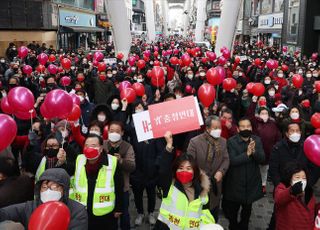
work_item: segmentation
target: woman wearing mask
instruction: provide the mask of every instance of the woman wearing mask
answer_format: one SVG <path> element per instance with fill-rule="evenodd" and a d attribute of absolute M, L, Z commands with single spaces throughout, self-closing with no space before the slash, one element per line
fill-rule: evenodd
<path fill-rule="evenodd" d="M 313 192 L 312 187 L 308 185 L 308 178 L 307 169 L 297 161 L 293 161 L 286 164 L 286 165 L 283 171 L 283 175 L 281 179 L 281 183 L 275 188 L 275 192 L 274 196 L 276 213 L 276 230 L 292 230 L 290 229 L 300 230 L 313 229 L 314 226 L 315 208 L 316 201 Z"/>
<path fill-rule="evenodd" d="M 174 162 L 171 171 L 171 166 L 175 156 L 173 153 L 173 140 L 171 132 L 166 132 L 165 137 L 167 145 L 161 159 L 159 174 L 159 187 L 161 188 L 162 202 L 160 208 L 160 212 L 155 226 L 155 230 L 184 229 L 199 229 L 199 227 L 208 224 L 212 224 L 215 222 L 213 217 L 208 210 L 208 195 L 210 187 L 209 177 L 205 173 L 201 171 L 193 157 L 187 154 L 180 155 Z"/>
<path fill-rule="evenodd" d="M 282 130 L 284 130 L 287 125 L 291 123 L 298 123 L 301 128 L 301 133 L 302 137 L 306 137 L 306 134 L 310 132 L 313 128 L 310 122 L 303 120 L 300 115 L 301 114 L 300 109 L 297 107 L 293 107 L 289 109 L 288 117 L 284 119 L 281 123 Z"/>
<path fill-rule="evenodd" d="M 120 121 L 124 124 L 126 123 L 127 117 L 127 110 L 128 104 L 126 99 L 121 100 L 119 96 L 115 95 L 116 96 L 111 97 L 108 104 L 110 105 L 112 114 L 113 120 Z"/>
<path fill-rule="evenodd" d="M 103 127 L 107 125 L 108 125 L 109 122 L 113 120 L 112 114 L 111 110 L 109 106 L 105 104 L 100 104 L 96 106 L 92 112 L 90 120 L 91 123 L 94 120 L 96 120 L 100 122 Z"/>

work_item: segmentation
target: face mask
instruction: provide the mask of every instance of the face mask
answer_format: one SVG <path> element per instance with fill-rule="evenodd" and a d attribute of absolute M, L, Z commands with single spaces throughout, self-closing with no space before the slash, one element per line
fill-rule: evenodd
<path fill-rule="evenodd" d="M 99 75 L 99 79 L 102 81 L 105 81 L 106 79 L 106 75 Z"/>
<path fill-rule="evenodd" d="M 214 138 L 219 138 L 221 135 L 221 131 L 223 130 L 219 129 L 214 129 L 210 131 L 210 135 Z"/>
<path fill-rule="evenodd" d="M 73 66 L 71 66 L 71 70 L 74 70 L 76 68 Z"/>
<path fill-rule="evenodd" d="M 5 63 L 5 60 L 3 59 L 0 60 L 1 63 Z"/>
<path fill-rule="evenodd" d="M 138 113 L 144 111 L 143 109 L 137 109 L 136 108 L 135 113 Z"/>
<path fill-rule="evenodd" d="M 316 74 L 313 74 L 313 77 L 318 77 L 318 73 L 314 73 Z"/>
<path fill-rule="evenodd" d="M 133 72 L 137 69 L 134 67 L 131 68 L 132 72 Z"/>
<path fill-rule="evenodd" d="M 310 106 L 310 101 L 304 101 L 303 100 L 302 105 L 304 108 L 309 108 Z"/>
<path fill-rule="evenodd" d="M 57 157 L 57 155 L 59 151 L 59 149 L 56 149 L 50 148 L 45 150 L 45 155 L 50 158 Z"/>
<path fill-rule="evenodd" d="M 97 159 L 100 155 L 99 148 L 87 147 L 86 146 L 83 150 L 83 153 L 88 160 L 93 160 Z"/>
<path fill-rule="evenodd" d="M 295 112 L 290 114 L 291 119 L 295 120 L 298 119 L 299 119 L 299 113 Z"/>
<path fill-rule="evenodd" d="M 84 102 L 84 97 L 83 96 L 79 96 L 80 101 L 81 103 Z"/>
<path fill-rule="evenodd" d="M 302 182 L 302 191 L 306 191 L 305 190 L 307 183 L 308 182 L 304 179 L 300 179 L 302 180 L 292 180 L 291 185 L 292 186 L 297 183 L 300 182 Z"/>
<path fill-rule="evenodd" d="M 199 76 L 200 75 L 202 77 L 204 77 L 206 75 L 205 72 L 200 72 Z"/>
<path fill-rule="evenodd" d="M 114 133 L 109 133 L 108 136 L 109 141 L 113 142 L 117 142 L 121 140 L 121 135 L 118 133 L 112 132 Z"/>
<path fill-rule="evenodd" d="M 266 103 L 267 104 L 265 100 L 260 100 L 258 103 L 260 107 L 266 107 Z"/>
<path fill-rule="evenodd" d="M 243 74 L 242 72 L 239 72 L 239 75 L 240 77 L 244 75 Z"/>
<path fill-rule="evenodd" d="M 176 177 L 179 182 L 183 184 L 186 184 L 192 181 L 193 177 L 193 172 L 183 171 L 178 172 L 177 170 L 176 175 Z"/>
<path fill-rule="evenodd" d="M 273 97 L 275 95 L 275 91 L 268 91 L 269 96 Z"/>
<path fill-rule="evenodd" d="M 266 123 L 268 121 L 269 117 L 267 114 L 262 114 L 264 115 L 260 115 L 260 118 Z"/>
<path fill-rule="evenodd" d="M 69 133 L 69 132 L 65 130 L 66 131 L 60 131 L 63 138 L 64 138 L 68 137 Z"/>
<path fill-rule="evenodd" d="M 289 139 L 290 141 L 295 143 L 299 142 L 300 138 L 301 138 L 301 134 L 299 133 L 294 133 L 290 135 L 289 134 Z"/>
<path fill-rule="evenodd" d="M 54 87 L 56 86 L 55 83 L 47 83 L 47 87 L 50 89 L 56 88 Z"/>
<path fill-rule="evenodd" d="M 187 76 L 191 81 L 193 78 L 193 74 L 188 74 Z"/>
<path fill-rule="evenodd" d="M 98 121 L 103 122 L 106 120 L 106 115 L 98 115 L 97 117 Z"/>
<path fill-rule="evenodd" d="M 263 82 L 267 85 L 269 85 L 271 82 L 271 80 L 266 80 Z"/>
<path fill-rule="evenodd" d="M 252 135 L 252 131 L 247 129 L 239 131 L 239 135 L 244 138 L 247 138 L 251 136 Z"/>
<path fill-rule="evenodd" d="M 301 70 L 298 71 L 299 74 L 303 74 L 303 71 Z"/>
<path fill-rule="evenodd" d="M 142 79 L 138 78 L 137 81 L 139 83 L 141 83 L 145 80 L 143 79 Z"/>
<path fill-rule="evenodd" d="M 51 201 L 58 201 L 60 200 L 62 196 L 61 192 L 57 191 L 54 191 L 50 189 L 48 189 L 44 192 L 41 192 L 40 194 L 40 198 L 43 204 L 44 203 Z"/>
<path fill-rule="evenodd" d="M 283 74 L 278 74 L 277 76 L 280 78 L 284 77 L 283 76 Z"/>
<path fill-rule="evenodd" d="M 111 74 L 107 74 L 107 77 L 110 78 L 114 75 Z"/>
<path fill-rule="evenodd" d="M 312 76 L 312 74 L 306 74 L 307 79 L 308 78 L 311 78 Z"/>
<path fill-rule="evenodd" d="M 119 108 L 119 104 L 113 103 L 111 105 L 112 110 L 114 110 L 114 111 L 118 109 Z"/>
<path fill-rule="evenodd" d="M 117 74 L 117 71 L 112 71 L 113 76 L 114 75 Z"/>
<path fill-rule="evenodd" d="M 179 94 L 177 94 L 176 97 L 176 99 L 179 99 L 183 97 Z"/>
<path fill-rule="evenodd" d="M 99 131 L 94 130 L 90 130 L 89 132 L 90 134 L 94 134 L 98 136 L 100 136 L 101 135 Z"/>

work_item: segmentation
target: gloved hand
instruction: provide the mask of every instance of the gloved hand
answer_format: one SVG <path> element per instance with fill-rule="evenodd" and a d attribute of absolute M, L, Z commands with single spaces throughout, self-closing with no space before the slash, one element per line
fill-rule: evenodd
<path fill-rule="evenodd" d="M 211 187 L 214 194 L 215 195 L 217 196 L 218 195 L 218 191 L 217 182 L 215 178 L 213 176 L 211 179 Z"/>
<path fill-rule="evenodd" d="M 290 191 L 292 195 L 296 196 L 302 193 L 303 191 L 302 185 L 303 186 L 301 181 L 299 182 L 298 182 L 291 186 L 291 187 Z"/>

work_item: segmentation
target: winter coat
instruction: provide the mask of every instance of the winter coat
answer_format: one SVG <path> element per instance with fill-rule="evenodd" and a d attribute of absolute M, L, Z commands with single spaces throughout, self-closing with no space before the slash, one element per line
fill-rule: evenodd
<path fill-rule="evenodd" d="M 220 171 L 224 176 L 227 171 L 229 167 L 229 157 L 226 144 L 226 140 L 223 138 L 219 138 L 217 141 L 219 146 L 220 152 L 218 155 L 216 151 L 214 146 L 212 149 L 213 153 L 213 157 L 211 161 L 207 159 L 209 143 L 206 138 L 206 134 L 201 134 L 191 139 L 187 151 L 187 153 L 191 155 L 195 158 L 197 162 L 199 167 L 205 172 L 210 179 L 213 179 L 216 172 Z M 222 181 L 216 184 L 216 191 L 210 190 L 210 210 L 218 206 L 220 202 L 220 200 L 222 189 Z"/>
<path fill-rule="evenodd" d="M 238 133 L 227 141 L 228 153 L 229 153 L 230 165 L 226 175 L 224 179 L 223 193 L 226 200 L 236 202 L 243 204 L 251 204 L 255 201 L 259 199 L 263 196 L 262 189 L 262 182 L 260 172 L 259 164 L 263 163 L 265 159 L 265 155 L 263 149 L 262 142 L 258 136 L 252 135 L 251 137 L 255 142 L 255 151 L 249 158 L 247 155 L 248 142 L 244 141 Z"/>
<path fill-rule="evenodd" d="M 297 144 L 289 142 L 285 137 L 277 143 L 273 148 L 270 156 L 269 167 L 269 175 L 274 185 L 277 186 L 280 182 L 281 175 L 281 171 L 288 162 L 293 161 L 298 161 L 304 164 L 308 168 L 310 177 L 308 182 L 310 186 L 313 186 L 317 181 L 320 175 L 319 167 L 316 166 L 308 160 L 304 153 L 303 146 L 304 141 L 302 140 Z"/>
<path fill-rule="evenodd" d="M 116 89 L 113 83 L 113 82 L 108 79 L 104 80 L 106 81 L 102 81 L 98 78 L 100 77 L 93 77 L 92 79 L 93 83 L 94 95 L 94 100 L 95 104 L 106 104 L 109 99 L 114 93 L 114 92 Z"/>
<path fill-rule="evenodd" d="M 290 187 L 286 187 L 284 184 L 280 183 L 276 188 L 274 197 L 275 201 L 276 226 L 276 230 L 312 230 L 314 225 L 315 213 L 315 203 L 316 201 L 314 196 L 312 193 L 312 189 L 307 187 L 306 190 L 305 195 L 299 199 L 298 197 L 290 194 Z M 306 203 L 302 202 L 303 197 Z"/>
<path fill-rule="evenodd" d="M 86 98 L 84 102 L 85 103 L 80 104 L 81 112 L 80 124 L 83 125 L 85 125 L 87 127 L 89 126 L 90 116 L 93 110 L 95 105 L 92 103 L 90 103 Z"/>
<path fill-rule="evenodd" d="M 28 227 L 28 223 L 32 213 L 38 206 L 42 204 L 40 197 L 40 188 L 43 181 L 46 180 L 55 182 L 63 186 L 64 194 L 60 201 L 66 204 L 70 211 L 70 217 L 69 230 L 88 230 L 88 224 L 87 211 L 83 205 L 75 201 L 69 199 L 70 178 L 64 169 L 53 168 L 45 171 L 40 178 L 39 182 L 36 184 L 35 191 L 35 199 L 32 201 L 27 201 L 27 202 L 9 206 L 5 208 L 0 209 L 0 222 L 6 220 L 10 220 L 22 223 L 26 229 Z"/>

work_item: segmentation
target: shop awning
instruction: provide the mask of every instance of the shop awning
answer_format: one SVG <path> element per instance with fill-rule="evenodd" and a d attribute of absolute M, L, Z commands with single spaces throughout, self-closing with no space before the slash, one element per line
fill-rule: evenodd
<path fill-rule="evenodd" d="M 64 32 L 85 32 L 83 33 L 88 32 L 104 32 L 107 30 L 97 27 L 85 27 L 77 26 L 73 27 L 61 26 L 61 30 L 59 31 Z"/>
<path fill-rule="evenodd" d="M 258 33 L 267 34 L 268 33 L 273 34 L 274 33 L 281 34 L 282 33 L 282 29 L 259 29 L 258 27 L 257 32 Z"/>

